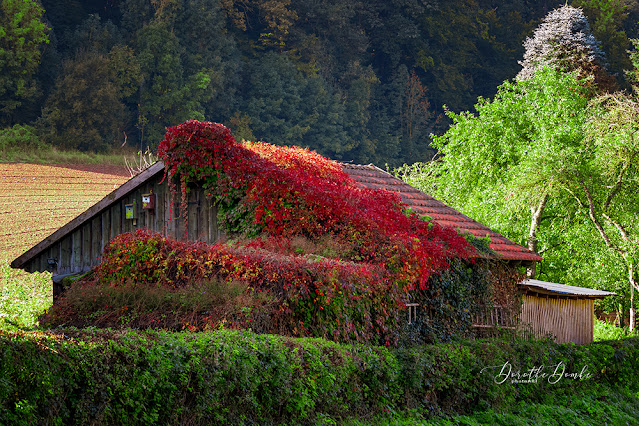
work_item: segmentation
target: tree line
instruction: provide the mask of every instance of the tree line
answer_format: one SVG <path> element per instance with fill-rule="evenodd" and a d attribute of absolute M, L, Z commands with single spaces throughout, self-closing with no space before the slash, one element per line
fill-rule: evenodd
<path fill-rule="evenodd" d="M 123 145 L 155 148 L 165 129 L 191 118 L 225 123 L 240 138 L 307 147 L 336 160 L 396 166 L 430 159 L 435 153 L 428 135 L 444 133 L 451 121 L 443 114 L 443 104 L 453 111 L 471 110 L 478 96 L 493 96 L 499 83 L 517 75 L 524 50 L 522 43 L 547 13 L 562 2 L 551 0 L 541 2 L 481 0 L 295 0 L 55 0 L 2 0 L 0 15 L 0 121 L 2 127 L 26 126 L 42 140 L 61 147 L 85 150 L 106 150 Z M 601 41 L 617 83 L 624 88 L 628 83 L 622 69 L 630 67 L 626 52 L 636 31 L 639 3 L 616 0 L 576 0 L 572 3 L 583 8 L 591 22 L 594 34 Z"/>

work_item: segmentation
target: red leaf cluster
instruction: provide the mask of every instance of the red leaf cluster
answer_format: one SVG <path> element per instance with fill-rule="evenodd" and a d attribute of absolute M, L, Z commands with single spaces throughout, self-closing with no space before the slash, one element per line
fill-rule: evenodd
<path fill-rule="evenodd" d="M 278 147 L 265 143 L 237 143 L 227 128 L 218 123 L 191 121 L 168 129 L 164 140 L 160 143 L 159 152 L 169 174 L 180 177 L 184 199 L 187 184 L 202 185 L 225 215 L 227 232 L 253 238 L 261 233 L 282 238 L 301 236 L 312 239 L 330 236 L 354 248 L 348 253 L 342 253 L 341 260 L 363 262 L 385 268 L 395 279 L 396 284 L 407 289 L 424 286 L 429 277 L 447 268 L 449 257 L 469 258 L 475 254 L 474 248 L 454 230 L 423 221 L 414 214 L 407 214 L 397 195 L 386 191 L 361 188 L 342 170 L 339 164 L 305 149 L 290 147 Z"/>
<path fill-rule="evenodd" d="M 237 143 L 228 129 L 219 124 L 189 121 L 168 130 L 159 150 L 174 190 L 178 178 L 184 205 L 187 192 L 192 185 L 202 186 L 223 214 L 227 232 L 244 238 L 243 243 L 208 245 L 195 242 L 179 242 L 145 231 L 117 236 L 105 249 L 102 262 L 85 281 L 85 285 L 159 285 L 171 290 L 207 280 L 246 283 L 248 290 L 260 292 L 273 302 L 259 311 L 268 318 L 262 332 L 323 337 L 339 341 L 395 344 L 409 289 L 425 288 L 428 278 L 445 270 L 451 258 L 468 258 L 475 254 L 474 248 L 454 230 L 423 221 L 414 214 L 408 214 L 396 194 L 359 187 L 337 163 L 305 149 L 275 146 L 265 143 Z M 244 327 L 251 320 L 241 312 L 225 326 Z M 200 318 L 213 329 L 221 318 Z"/>
<path fill-rule="evenodd" d="M 84 281 L 85 284 L 118 286 L 150 283 L 170 289 L 174 289 L 208 279 L 220 279 L 226 282 L 238 281 L 248 283 L 250 290 L 271 294 L 275 300 L 270 328 L 262 331 L 330 338 L 337 341 L 356 342 L 395 343 L 395 332 L 400 313 L 401 291 L 395 286 L 385 270 L 370 264 L 349 262 L 315 256 L 288 255 L 249 246 L 234 246 L 223 244 L 209 246 L 200 243 L 176 241 L 146 230 L 140 230 L 134 233 L 121 234 L 113 239 L 105 250 L 102 261 Z M 241 315 L 225 326 L 232 327 L 245 325 L 245 319 Z M 215 328 L 217 319 L 209 318 L 211 328 Z"/>

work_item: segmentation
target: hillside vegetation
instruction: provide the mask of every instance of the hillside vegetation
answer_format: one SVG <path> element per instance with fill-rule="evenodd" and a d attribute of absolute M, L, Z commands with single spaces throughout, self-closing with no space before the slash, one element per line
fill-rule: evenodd
<path fill-rule="evenodd" d="M 566 2 L 555 0 L 539 2 L 481 0 L 429 1 L 401 0 L 240 0 L 95 0 L 91 1 L 9 0 L 2 2 L 0 26 L 7 29 L 0 48 L 11 57 L 0 68 L 0 127 L 32 124 L 42 141 L 58 146 L 92 151 L 127 146 L 156 148 L 166 128 L 190 119 L 223 122 L 240 138 L 307 147 L 333 159 L 394 166 L 431 159 L 435 151 L 429 146 L 429 133 L 445 131 L 449 121 L 442 114 L 444 104 L 456 112 L 471 109 L 478 96 L 491 97 L 502 82 L 517 76 L 524 51 L 523 42 L 548 12 Z M 628 39 L 637 38 L 638 1 L 610 1 L 574 0 L 571 5 L 583 8 L 621 86 L 629 86 L 623 71 L 631 66 L 625 51 L 631 47 Z"/>

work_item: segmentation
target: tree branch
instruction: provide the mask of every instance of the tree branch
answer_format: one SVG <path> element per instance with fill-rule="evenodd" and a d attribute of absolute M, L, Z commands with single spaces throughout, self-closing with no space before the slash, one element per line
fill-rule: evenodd
<path fill-rule="evenodd" d="M 539 227 L 541 220 L 542 215 L 549 196 L 546 191 L 542 197 L 539 204 L 536 209 L 533 207 L 531 207 L 532 218 L 531 219 L 531 223 L 528 240 L 528 247 L 531 251 L 536 252 L 537 246 L 537 242 L 536 233 Z"/>
<path fill-rule="evenodd" d="M 603 207 L 604 211 L 607 210 L 612 200 L 619 190 L 620 190 L 623 179 L 623 177 L 625 173 L 628 169 L 629 167 L 629 163 L 625 163 L 623 167 L 621 168 L 617 181 L 614 186 L 612 190 L 608 196 L 605 202 Z"/>
<path fill-rule="evenodd" d="M 607 246 L 617 251 L 621 254 L 624 253 L 620 249 L 613 244 L 597 217 L 596 218 L 594 201 L 590 192 L 590 191 L 584 182 L 580 179 L 580 183 L 585 192 L 588 202 L 589 217 L 601 236 Z"/>
<path fill-rule="evenodd" d="M 573 197 L 578 203 L 581 208 L 586 208 L 585 204 L 583 202 L 576 193 L 574 193 L 571 189 L 566 186 L 562 185 L 565 191 L 572 195 Z"/>
<path fill-rule="evenodd" d="M 634 267 L 635 265 L 631 263 L 632 264 L 627 265 L 629 274 L 629 281 L 632 287 L 634 287 L 638 292 L 639 290 L 639 285 L 635 279 L 634 276 Z"/>
<path fill-rule="evenodd" d="M 566 215 L 562 215 L 556 214 L 558 215 L 546 215 L 541 218 L 540 223 L 543 223 L 548 220 L 560 218 L 561 219 L 566 219 L 567 217 Z"/>
<path fill-rule="evenodd" d="M 606 214 L 602 214 L 606 220 L 610 222 L 619 232 L 624 242 L 628 242 L 628 238 L 627 231 L 618 223 L 612 219 Z"/>
<path fill-rule="evenodd" d="M 538 254 L 542 255 L 544 253 L 547 251 L 551 250 L 555 248 L 565 244 L 566 242 L 567 241 L 562 241 L 550 247 L 548 247 L 538 252 Z"/>

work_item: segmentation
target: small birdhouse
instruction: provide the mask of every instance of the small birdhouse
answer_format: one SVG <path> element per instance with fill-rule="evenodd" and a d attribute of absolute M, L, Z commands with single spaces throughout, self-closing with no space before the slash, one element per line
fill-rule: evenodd
<path fill-rule="evenodd" d="M 125 205 L 125 217 L 128 221 L 130 219 L 132 220 L 137 219 L 136 203 L 134 202 L 135 203 Z"/>
<path fill-rule="evenodd" d="M 145 210 L 154 210 L 155 208 L 155 194 L 151 193 L 147 194 L 142 194 L 142 208 Z"/>

